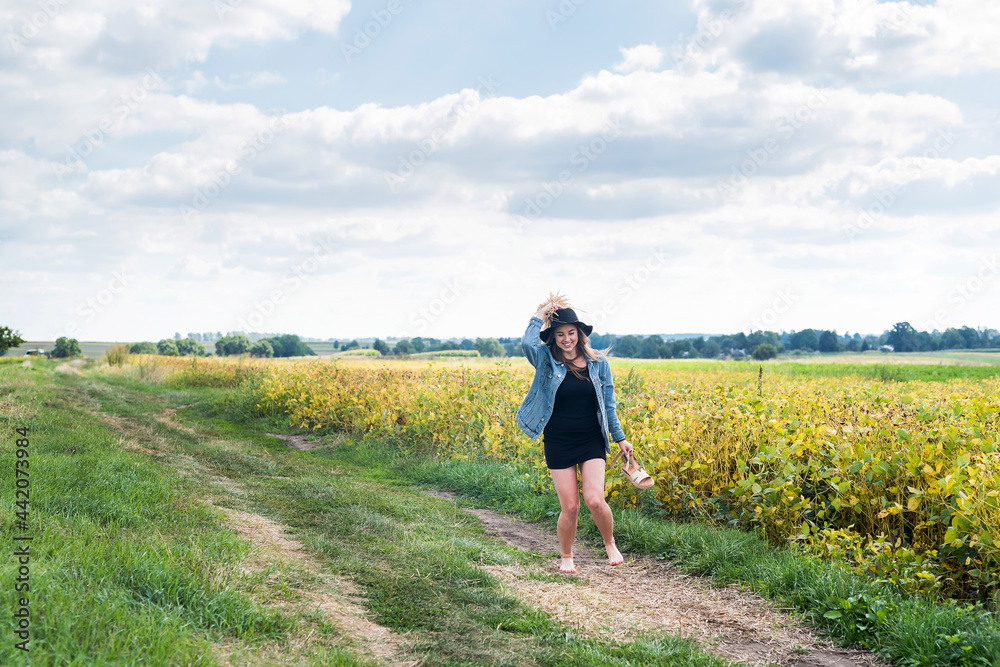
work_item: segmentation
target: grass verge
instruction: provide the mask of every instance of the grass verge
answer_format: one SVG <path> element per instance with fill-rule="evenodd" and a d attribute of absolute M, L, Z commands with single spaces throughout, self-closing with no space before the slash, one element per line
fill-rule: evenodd
<path fill-rule="evenodd" d="M 480 564 L 535 563 L 539 557 L 506 547 L 487 534 L 479 522 L 451 504 L 416 490 L 399 467 L 367 445 L 326 447 L 307 454 L 289 450 L 279 441 L 223 419 L 206 405 L 232 393 L 213 389 L 152 388 L 91 373 L 82 376 L 54 373 L 44 365 L 0 368 L 0 423 L 7 438 L 20 426 L 31 427 L 32 636 L 29 656 L 21 655 L 10 640 L 0 644 L 0 664 L 138 664 L 270 664 L 351 665 L 368 663 L 350 636 L 298 603 L 305 593 L 315 593 L 315 578 L 294 570 L 254 569 L 255 548 L 223 522 L 223 513 L 203 501 L 265 517 L 288 528 L 322 568 L 321 577 L 354 582 L 371 619 L 405 637 L 406 657 L 428 665 L 610 665 L 667 664 L 682 667 L 722 667 L 726 662 L 704 652 L 694 641 L 652 634 L 631 642 L 611 643 L 580 637 L 552 618 L 509 597 Z M 0 492 L 0 548 L 13 549 L 13 485 L 5 484 Z M 9 559 L 0 566 L 0 577 L 13 582 L 17 566 Z M 12 585 L 1 594 L 8 610 L 16 608 Z M 165 409 L 188 406 L 167 417 Z M 8 471 L 14 460 L 5 446 Z"/>
<path fill-rule="evenodd" d="M 736 583 L 800 611 L 816 626 L 845 642 L 859 644 L 882 653 L 896 664 L 909 666 L 1000 665 L 1000 625 L 994 615 L 978 607 L 953 603 L 940 604 L 902 594 L 892 586 L 867 580 L 791 549 L 774 548 L 756 534 L 695 523 L 680 523 L 660 518 L 653 509 L 615 511 L 617 543 L 624 552 L 663 557 L 690 574 L 709 576 L 722 585 Z M 503 464 L 417 459 L 396 456 L 394 465 L 402 474 L 415 481 L 460 493 L 474 500 L 475 504 L 554 526 L 560 509 L 555 493 L 538 494 L 520 473 Z M 373 445 L 368 449 L 358 449 L 358 457 L 386 458 L 393 449 L 388 445 Z M 580 536 L 600 545 L 600 534 L 590 519 L 581 522 Z"/>

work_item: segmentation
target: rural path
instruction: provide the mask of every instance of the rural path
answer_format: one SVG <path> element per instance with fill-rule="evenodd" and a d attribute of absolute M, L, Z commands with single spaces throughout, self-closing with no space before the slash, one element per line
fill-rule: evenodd
<path fill-rule="evenodd" d="M 61 363 L 55 367 L 55 371 L 59 372 L 82 375 L 80 368 L 87 363 L 85 359 L 76 359 L 71 361 Z"/>
<path fill-rule="evenodd" d="M 685 575 L 652 558 L 628 559 L 622 566 L 609 567 L 605 557 L 578 542 L 576 552 L 577 576 L 555 578 L 555 557 L 552 566 L 482 566 L 499 580 L 503 589 L 524 603 L 547 612 L 581 634 L 612 642 L 627 641 L 644 632 L 662 632 L 690 638 L 724 659 L 754 667 L 776 664 L 791 667 L 881 667 L 885 664 L 871 653 L 836 647 L 763 598 L 734 587 L 713 587 L 706 579 Z M 364 647 L 363 651 L 383 664 L 400 667 L 414 665 L 408 639 L 368 620 L 352 581 L 323 574 L 323 564 L 289 534 L 286 527 L 260 514 L 221 506 L 207 500 L 226 517 L 226 523 L 257 547 L 250 569 L 276 573 L 305 569 L 317 584 L 302 591 L 300 603 L 316 609 Z M 545 554 L 557 551 L 557 536 L 540 526 L 486 510 L 464 508 L 481 519 L 489 533 L 516 548 Z M 165 455 L 177 468 L 200 467 L 188 456 L 177 456 L 169 440 L 146 432 L 142 439 L 157 452 L 127 441 L 121 446 L 157 456 Z M 281 439 L 291 449 L 305 451 L 320 444 L 296 435 L 268 434 Z M 186 405 L 162 411 L 155 419 L 185 432 L 195 432 L 175 418 L 175 412 Z M 216 655 L 223 663 L 242 664 L 242 650 L 220 647 Z M 230 479 L 212 478 L 232 497 L 243 497 L 246 492 Z M 105 414 L 103 418 L 130 435 L 137 435 L 135 426 Z M 453 503 L 457 499 L 452 493 L 429 490 L 429 494 Z M 261 603 L 270 605 L 269 596 L 262 596 Z"/>
<path fill-rule="evenodd" d="M 522 602 L 546 611 L 584 634 L 612 641 L 633 637 L 642 632 L 661 631 L 695 639 L 708 650 L 725 659 L 753 666 L 780 665 L 791 667 L 874 667 L 885 664 L 869 652 L 840 648 L 816 636 L 812 631 L 762 598 L 737 587 L 714 588 L 703 578 L 684 575 L 652 558 L 628 559 L 622 566 L 608 566 L 607 558 L 577 541 L 574 560 L 579 574 L 562 582 L 537 575 L 549 572 L 543 568 L 532 570 L 522 566 L 485 566 Z M 559 550 L 556 535 L 538 526 L 487 510 L 465 508 L 483 521 L 490 533 L 519 549 L 547 553 Z M 434 497 L 455 500 L 454 494 L 429 490 Z M 557 568 L 553 557 L 552 573 Z"/>
<path fill-rule="evenodd" d="M 219 512 L 225 524 L 253 545 L 252 556 L 243 564 L 241 575 L 247 578 L 266 574 L 266 580 L 254 588 L 251 597 L 264 607 L 273 609 L 291 607 L 318 611 L 331 624 L 340 629 L 351 649 L 389 667 L 416 667 L 420 662 L 414 659 L 408 636 L 397 633 L 368 619 L 358 588 L 347 578 L 328 574 L 324 563 L 290 534 L 288 527 L 256 512 L 226 506 L 221 503 L 243 505 L 247 494 L 242 484 L 212 471 L 193 457 L 177 451 L 170 438 L 132 420 L 94 411 L 95 415 L 123 434 L 118 444 L 122 449 L 160 458 L 183 476 L 207 476 L 211 483 L 205 488 L 210 492 L 198 501 Z M 311 629 L 306 637 L 293 636 L 289 644 L 255 646 L 222 642 L 215 644 L 214 656 L 222 665 L 271 664 L 299 664 L 296 656 L 309 644 L 317 640 Z M 203 435 L 177 420 L 175 413 L 194 404 L 171 407 L 151 417 L 157 421 L 179 431 L 196 435 Z M 69 365 L 63 372 L 73 373 L 77 369 Z"/>

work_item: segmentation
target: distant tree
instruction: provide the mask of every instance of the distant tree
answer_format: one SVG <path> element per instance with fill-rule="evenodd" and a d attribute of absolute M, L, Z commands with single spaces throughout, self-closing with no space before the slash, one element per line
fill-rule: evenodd
<path fill-rule="evenodd" d="M 918 351 L 935 351 L 941 349 L 941 343 L 940 336 L 936 336 L 926 331 L 920 331 L 916 337 L 916 345 Z"/>
<path fill-rule="evenodd" d="M 697 356 L 698 352 L 694 346 L 692 339 L 685 338 L 674 340 L 669 343 L 665 343 L 665 348 L 663 356 L 673 358 L 688 358 Z"/>
<path fill-rule="evenodd" d="M 512 340 L 503 344 L 505 352 L 505 356 L 512 357 L 524 357 L 524 352 L 519 339 L 515 340 Z"/>
<path fill-rule="evenodd" d="M 4 355 L 8 349 L 14 348 L 20 346 L 25 342 L 19 334 L 8 327 L 4 326 L 0 328 L 0 356 Z"/>
<path fill-rule="evenodd" d="M 664 341 L 658 335 L 651 335 L 643 339 L 639 346 L 638 357 L 650 359 L 657 359 L 665 356 L 670 352 L 665 348 Z"/>
<path fill-rule="evenodd" d="M 458 350 L 462 349 L 458 344 L 452 341 L 446 341 L 441 343 L 437 350 L 444 351 Z"/>
<path fill-rule="evenodd" d="M 637 337 L 633 335 L 626 335 L 616 340 L 613 350 L 614 355 L 620 357 L 627 357 L 631 358 L 637 356 L 640 350 L 641 340 Z"/>
<path fill-rule="evenodd" d="M 833 352 L 839 352 L 841 349 L 839 338 L 835 331 L 824 330 L 820 335 L 818 341 L 818 348 L 820 352 L 828 353 Z"/>
<path fill-rule="evenodd" d="M 412 344 L 408 339 L 404 339 L 397 342 L 394 349 L 394 354 L 399 355 L 411 354 L 415 353 L 415 349 Z"/>
<path fill-rule="evenodd" d="M 894 325 L 892 330 L 887 333 L 886 342 L 893 347 L 894 351 L 899 352 L 909 352 L 916 351 L 917 346 L 916 341 L 917 331 L 907 322 L 899 322 Z"/>
<path fill-rule="evenodd" d="M 159 355 L 164 356 L 178 356 L 179 352 L 176 343 L 173 339 L 161 339 L 157 344 L 157 350 Z"/>
<path fill-rule="evenodd" d="M 819 340 L 816 332 L 812 329 L 806 329 L 793 333 L 790 337 L 790 344 L 793 349 L 800 349 L 817 350 L 819 346 Z"/>
<path fill-rule="evenodd" d="M 976 348 L 980 347 L 980 336 L 977 330 L 967 326 L 963 326 L 960 332 L 964 339 L 966 348 Z"/>
<path fill-rule="evenodd" d="M 192 338 L 188 337 L 176 341 L 176 347 L 177 351 L 180 356 L 206 356 L 207 353 L 205 348 L 202 343 L 197 341 Z"/>
<path fill-rule="evenodd" d="M 128 351 L 132 354 L 149 354 L 153 355 L 158 354 L 157 346 L 151 342 L 139 342 L 131 345 Z"/>
<path fill-rule="evenodd" d="M 275 357 L 315 356 L 315 352 L 295 334 L 285 334 L 265 339 L 270 343 L 273 349 Z"/>
<path fill-rule="evenodd" d="M 859 337 L 852 338 L 846 345 L 845 349 L 850 352 L 860 352 L 862 348 L 863 343 Z"/>
<path fill-rule="evenodd" d="M 771 359 L 777 357 L 778 351 L 776 347 L 769 343 L 762 343 L 755 348 L 752 355 L 755 360 L 762 360 Z"/>
<path fill-rule="evenodd" d="M 940 336 L 940 344 L 943 349 L 951 349 L 966 348 L 966 341 L 959 330 L 953 328 L 949 328 Z"/>
<path fill-rule="evenodd" d="M 215 343 L 216 353 L 219 356 L 230 356 L 248 353 L 252 347 L 252 343 L 246 335 L 242 334 L 230 334 L 220 337 Z"/>
<path fill-rule="evenodd" d="M 174 336 L 174 340 L 179 340 L 181 339 L 181 335 L 179 332 L 175 332 Z"/>
<path fill-rule="evenodd" d="M 601 350 L 610 347 L 613 343 L 613 338 L 608 334 L 599 334 L 595 333 L 589 336 L 592 348 L 596 350 Z"/>
<path fill-rule="evenodd" d="M 359 348 L 361 347 L 356 338 L 349 343 L 345 343 L 341 345 L 341 351 L 345 351 L 351 349 Z"/>
<path fill-rule="evenodd" d="M 753 331 L 747 338 L 747 350 L 751 355 L 758 345 L 766 343 L 770 344 L 779 350 L 782 346 L 780 338 L 776 332 L 770 331 Z"/>
<path fill-rule="evenodd" d="M 260 340 L 253 344 L 249 352 L 252 357 L 265 358 L 269 358 L 274 356 L 274 350 L 271 344 L 268 340 Z"/>
<path fill-rule="evenodd" d="M 474 349 L 474 344 L 472 340 L 468 339 L 463 339 L 459 344 L 460 348 L 464 350 L 470 351 Z"/>
<path fill-rule="evenodd" d="M 81 356 L 82 352 L 79 343 L 75 338 L 59 337 L 55 342 L 55 346 L 51 356 L 61 358 L 69 358 Z"/>
<path fill-rule="evenodd" d="M 722 351 L 720 345 L 716 342 L 712 340 L 708 340 L 702 345 L 701 356 L 709 359 L 718 357 Z"/>
<path fill-rule="evenodd" d="M 477 338 L 474 344 L 474 349 L 478 351 L 482 357 L 503 357 L 505 352 L 503 347 L 496 338 Z"/>
<path fill-rule="evenodd" d="M 728 351 L 729 349 L 739 347 L 735 336 L 715 336 L 709 339 L 714 342 L 724 351 Z"/>
<path fill-rule="evenodd" d="M 411 343 L 417 353 L 424 352 L 426 347 L 423 338 L 419 337 L 416 337 L 411 340 Z"/>
<path fill-rule="evenodd" d="M 377 338 L 376 338 L 373 344 L 373 349 L 377 350 L 383 355 L 389 355 L 391 352 L 389 346 L 383 341 Z"/>

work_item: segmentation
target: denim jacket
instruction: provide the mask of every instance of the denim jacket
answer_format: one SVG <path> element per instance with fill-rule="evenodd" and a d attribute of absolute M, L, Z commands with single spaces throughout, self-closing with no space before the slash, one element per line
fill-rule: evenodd
<path fill-rule="evenodd" d="M 522 338 L 521 345 L 527 359 L 536 369 L 529 391 L 517 412 L 517 423 L 528 436 L 535 439 L 541 434 L 552 413 L 556 391 L 568 371 L 564 364 L 555 359 L 547 346 L 538 339 L 543 320 L 533 316 Z M 585 356 L 589 375 L 597 391 L 600 424 L 605 435 L 610 433 L 615 442 L 624 440 L 625 436 L 617 416 L 613 381 L 609 363 L 603 356 L 596 362 Z M 611 453 L 610 443 L 605 442 L 606 452 Z"/>

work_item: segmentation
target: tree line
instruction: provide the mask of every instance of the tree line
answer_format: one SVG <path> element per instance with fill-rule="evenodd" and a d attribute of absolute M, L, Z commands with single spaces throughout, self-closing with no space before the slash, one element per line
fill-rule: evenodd
<path fill-rule="evenodd" d="M 590 341 L 595 349 L 608 350 L 609 355 L 630 358 L 711 358 L 752 356 L 756 359 L 770 359 L 781 353 L 809 353 L 858 352 L 889 347 L 895 352 L 926 352 L 953 349 L 979 349 L 1000 348 L 1000 334 L 994 329 L 977 330 L 967 326 L 931 332 L 916 330 L 909 322 L 900 322 L 880 335 L 839 334 L 834 330 L 805 329 L 787 332 L 761 331 L 723 335 L 689 337 L 666 340 L 660 336 L 593 334 Z M 483 357 L 523 357 L 520 336 L 514 337 L 464 339 L 459 342 L 426 337 L 399 340 L 392 345 L 376 337 L 370 348 L 384 355 L 404 355 L 453 350 L 477 351 Z M 281 334 L 263 338 L 239 333 L 230 333 L 214 339 L 214 353 L 219 356 L 249 355 L 262 358 L 275 357 L 312 356 L 316 353 L 296 334 Z M 181 338 L 173 337 L 154 342 L 132 343 L 129 348 L 130 353 L 172 356 L 208 356 L 210 352 L 203 343 L 191 336 Z M 77 339 L 59 337 L 52 353 L 52 357 L 73 357 L 82 354 Z M 0 330 L 0 354 L 25 342 L 19 334 L 4 325 Z M 356 340 L 341 343 L 333 339 L 333 348 L 345 351 L 366 347 Z"/>
<path fill-rule="evenodd" d="M 246 354 L 256 357 L 268 358 L 273 357 L 315 356 L 315 352 L 295 334 L 284 334 L 252 341 L 249 337 L 243 334 L 227 334 L 216 339 L 214 343 L 216 356 L 234 356 Z M 156 354 L 166 356 L 208 356 L 208 352 L 204 344 L 191 337 L 180 339 L 161 339 L 158 343 L 144 342 L 132 344 L 129 351 L 136 354 Z"/>
<path fill-rule="evenodd" d="M 993 329 L 978 330 L 970 327 L 950 328 L 942 332 L 918 332 L 907 322 L 900 322 L 880 335 L 838 334 L 836 330 L 819 330 L 810 328 L 787 332 L 761 331 L 723 335 L 689 337 L 667 340 L 660 336 L 594 334 L 589 338 L 594 349 L 608 350 L 610 356 L 633 358 L 711 358 L 752 356 L 756 359 L 770 359 L 781 353 L 811 353 L 862 352 L 890 347 L 897 352 L 922 352 L 952 349 L 977 349 L 1000 348 L 1000 333 Z M 461 343 L 419 337 L 397 341 L 393 347 L 377 338 L 372 346 L 384 355 L 400 355 L 451 349 L 478 350 L 481 356 L 523 356 L 520 337 L 464 339 Z"/>

